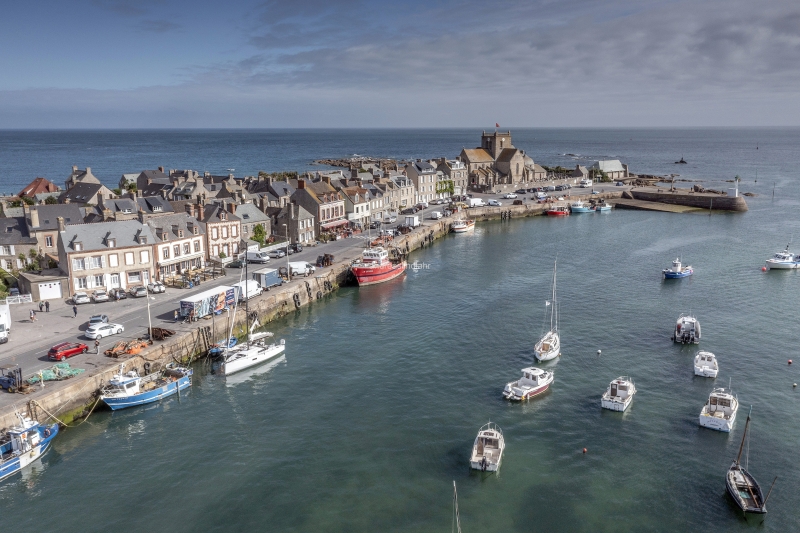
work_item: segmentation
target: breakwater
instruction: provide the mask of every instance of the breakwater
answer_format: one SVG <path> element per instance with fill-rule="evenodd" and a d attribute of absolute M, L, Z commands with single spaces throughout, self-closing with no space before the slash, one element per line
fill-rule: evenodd
<path fill-rule="evenodd" d="M 670 204 L 682 205 L 697 208 L 743 212 L 748 210 L 745 199 L 740 196 L 731 196 L 709 193 L 694 192 L 686 189 L 664 190 L 656 188 L 635 188 L 630 191 L 633 199 Z"/>

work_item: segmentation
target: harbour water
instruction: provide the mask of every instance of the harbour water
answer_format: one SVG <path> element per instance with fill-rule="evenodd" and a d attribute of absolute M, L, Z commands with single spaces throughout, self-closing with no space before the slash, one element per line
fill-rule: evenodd
<path fill-rule="evenodd" d="M 464 531 L 744 531 L 750 529 L 725 494 L 724 475 L 738 449 L 748 408 L 754 406 L 749 469 L 765 487 L 778 475 L 763 530 L 799 531 L 800 475 L 794 453 L 800 434 L 796 419 L 800 370 L 786 361 L 796 356 L 798 272 L 760 272 L 760 265 L 798 231 L 797 130 L 790 130 L 753 154 L 742 147 L 765 132 L 736 130 L 689 143 L 682 153 L 656 139 L 626 158 L 656 161 L 669 171 L 726 178 L 730 172 L 746 176 L 744 189 L 759 192 L 744 214 L 686 215 L 628 211 L 554 219 L 540 218 L 479 224 L 473 235 L 450 236 L 410 256 L 422 267 L 393 282 L 361 289 L 346 288 L 269 326 L 287 345 L 285 360 L 228 381 L 197 367 L 191 392 L 149 407 L 118 412 L 97 411 L 82 427 L 65 430 L 35 470 L 0 484 L 0 505 L 18 528 L 51 531 L 139 531 L 144 528 L 174 531 L 447 531 L 451 524 L 452 480 L 457 482 Z M 521 405 L 502 400 L 502 387 L 533 361 L 533 345 L 542 331 L 554 257 L 558 256 L 562 358 L 542 366 L 555 371 L 555 383 L 545 396 Z M 504 430 L 507 448 L 499 476 L 469 472 L 467 462 L 477 429 L 491 419 Z M 729 378 L 742 406 L 732 434 L 699 429 L 697 417 L 713 386 L 728 386 Z M 550 152 L 622 155 L 614 144 L 580 130 L 548 145 Z M 600 410 L 600 397 L 611 379 L 631 375 L 639 391 L 624 415 Z M 702 321 L 703 339 L 699 346 L 678 346 L 668 339 L 678 314 L 691 311 Z M 716 381 L 692 376 L 692 359 L 698 349 L 714 351 L 721 366 Z M 677 255 L 696 269 L 693 278 L 663 282 L 659 274 Z M 344 154 L 316 153 L 311 145 L 305 159 Z M 672 167 L 681 155 L 694 163 Z M 615 132 L 617 141 L 635 132 Z M 744 139 L 737 146 L 726 134 Z M 98 166 L 88 156 L 82 165 Z"/>

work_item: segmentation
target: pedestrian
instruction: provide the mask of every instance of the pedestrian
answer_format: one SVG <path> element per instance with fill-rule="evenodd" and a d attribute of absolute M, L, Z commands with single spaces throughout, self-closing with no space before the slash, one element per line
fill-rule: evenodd
<path fill-rule="evenodd" d="M 179 314 L 177 310 L 175 310 L 174 313 L 174 322 L 177 323 L 178 321 Z"/>
<path fill-rule="evenodd" d="M 78 313 L 78 309 L 76 305 L 73 305 L 72 309 L 74 314 L 73 317 L 74 318 L 76 318 Z"/>
<path fill-rule="evenodd" d="M 43 312 L 44 303 L 41 300 L 39 303 L 39 312 Z"/>
<path fill-rule="evenodd" d="M 32 308 L 30 311 L 30 321 L 33 322 L 35 321 L 35 312 Z"/>
<path fill-rule="evenodd" d="M 45 301 L 45 309 L 49 314 L 50 306 L 49 301 Z"/>
<path fill-rule="evenodd" d="M 99 346 L 100 344 L 99 340 L 95 339 L 94 343 L 95 349 L 95 353 L 98 354 L 99 354 Z"/>

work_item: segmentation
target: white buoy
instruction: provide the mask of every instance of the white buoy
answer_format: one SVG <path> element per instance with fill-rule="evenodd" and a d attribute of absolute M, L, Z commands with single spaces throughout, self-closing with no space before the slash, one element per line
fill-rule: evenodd
<path fill-rule="evenodd" d="M 602 353 L 600 349 L 598 349 L 597 352 L 598 355 L 602 355 L 600 354 Z"/>

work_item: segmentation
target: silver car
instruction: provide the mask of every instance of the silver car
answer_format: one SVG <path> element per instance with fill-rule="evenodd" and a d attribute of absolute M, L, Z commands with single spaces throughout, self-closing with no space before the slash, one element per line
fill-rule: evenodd
<path fill-rule="evenodd" d="M 100 289 L 96 290 L 92 293 L 91 299 L 96 303 L 109 301 L 109 294 L 104 290 Z"/>
<path fill-rule="evenodd" d="M 90 326 L 85 332 L 85 336 L 90 339 L 99 339 L 108 336 L 122 333 L 124 330 L 124 325 L 113 323 L 98 323 Z"/>
<path fill-rule="evenodd" d="M 91 301 L 90 297 L 86 293 L 82 291 L 77 291 L 72 298 L 73 304 L 77 305 L 80 304 L 90 303 Z"/>
<path fill-rule="evenodd" d="M 164 284 L 159 281 L 154 282 L 147 285 L 147 289 L 152 293 L 162 293 L 166 292 L 166 288 Z"/>

